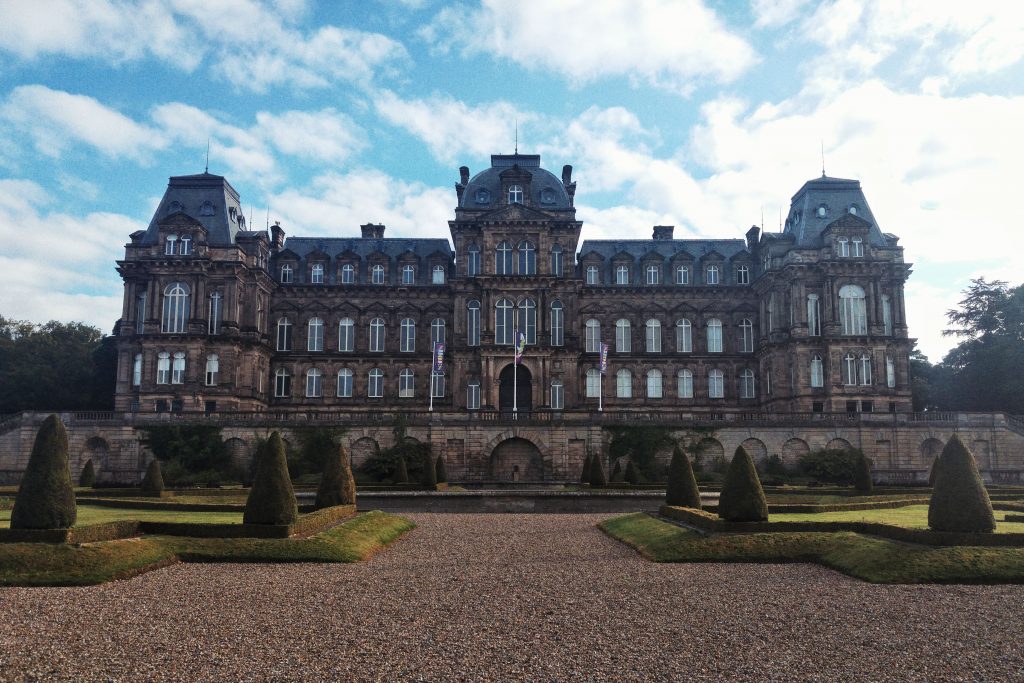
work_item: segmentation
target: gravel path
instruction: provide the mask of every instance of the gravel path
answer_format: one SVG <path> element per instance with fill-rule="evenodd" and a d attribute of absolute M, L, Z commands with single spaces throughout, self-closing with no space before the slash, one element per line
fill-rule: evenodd
<path fill-rule="evenodd" d="M 412 516 L 420 527 L 369 563 L 354 565 L 179 565 L 121 582 L 88 588 L 0 589 L 0 680 L 496 680 L 869 681 L 1024 680 L 1024 586 L 873 586 L 809 565 L 655 565 L 594 529 L 601 515 L 421 515 Z"/>

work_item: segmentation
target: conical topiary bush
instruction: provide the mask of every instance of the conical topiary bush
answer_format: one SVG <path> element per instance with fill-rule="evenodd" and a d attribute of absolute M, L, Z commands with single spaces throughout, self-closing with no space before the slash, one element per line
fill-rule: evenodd
<path fill-rule="evenodd" d="M 399 455 L 397 460 L 394 481 L 395 484 L 405 484 L 409 482 L 409 478 L 407 466 L 403 455 Z"/>
<path fill-rule="evenodd" d="M 591 487 L 596 488 L 603 488 L 608 484 L 601 457 L 594 453 L 592 460 L 590 482 Z"/>
<path fill-rule="evenodd" d="M 768 519 L 768 509 L 766 499 L 752 459 L 743 446 L 738 446 L 726 472 L 719 501 L 719 517 L 728 521 L 746 522 L 751 521 L 764 521 Z"/>
<path fill-rule="evenodd" d="M 936 531 L 993 533 L 996 525 L 992 505 L 979 473 L 973 456 L 958 434 L 954 434 L 941 452 L 936 470 L 935 483 L 931 495 L 928 517 L 929 527 Z"/>
<path fill-rule="evenodd" d="M 930 487 L 934 487 L 940 458 L 936 455 L 932 463 L 929 471 L 928 484 Z"/>
<path fill-rule="evenodd" d="M 274 431 L 258 455 L 254 482 L 248 497 L 242 522 L 248 524 L 286 525 L 294 523 L 298 516 L 297 503 L 287 467 L 284 444 L 279 433 Z"/>
<path fill-rule="evenodd" d="M 421 476 L 421 484 L 428 489 L 436 489 L 437 482 L 436 473 L 436 467 L 433 458 L 428 450 L 424 448 L 420 456 L 422 473 Z"/>
<path fill-rule="evenodd" d="M 616 459 L 610 478 L 610 482 L 620 482 L 625 481 L 625 477 L 622 471 L 620 459 Z"/>
<path fill-rule="evenodd" d="M 319 483 L 314 506 L 318 509 L 352 503 L 346 501 L 346 486 L 352 479 L 347 456 L 344 447 L 339 444 L 336 449 L 331 452 L 325 460 L 324 469 Z M 350 502 L 355 497 L 349 497 Z M 348 475 L 346 478 L 346 470 L 348 470 Z"/>
<path fill-rule="evenodd" d="M 27 466 L 22 478 L 11 515 L 10 529 L 65 529 L 73 526 L 77 518 L 76 504 L 70 470 L 67 433 L 58 416 L 52 413 L 44 421 L 37 433 Z"/>
<path fill-rule="evenodd" d="M 689 459 L 677 445 L 674 450 L 669 469 L 666 496 L 666 505 L 701 509 L 701 504 L 699 490 Z"/>
<path fill-rule="evenodd" d="M 141 488 L 144 493 L 151 495 L 158 496 L 164 491 L 165 487 L 162 471 L 159 461 L 154 458 L 149 464 L 141 484 Z"/>
<path fill-rule="evenodd" d="M 854 484 L 856 490 L 861 493 L 870 493 L 873 487 L 871 465 L 870 461 L 865 455 L 861 454 L 857 461 Z"/>
<path fill-rule="evenodd" d="M 628 483 L 634 485 L 640 482 L 639 472 L 637 470 L 633 462 L 632 458 L 630 458 L 627 463 L 624 476 L 624 480 Z"/>
<path fill-rule="evenodd" d="M 584 459 L 581 473 L 580 482 L 582 484 L 590 484 L 590 472 L 592 464 L 592 454 L 588 453 L 587 454 Z"/>
<path fill-rule="evenodd" d="M 79 486 L 88 488 L 94 486 L 96 479 L 95 470 L 92 459 L 89 459 L 85 464 L 80 474 L 79 481 Z"/>
<path fill-rule="evenodd" d="M 435 470 L 437 484 L 445 484 L 448 482 L 445 459 L 444 459 L 443 455 L 439 455 L 436 461 Z"/>

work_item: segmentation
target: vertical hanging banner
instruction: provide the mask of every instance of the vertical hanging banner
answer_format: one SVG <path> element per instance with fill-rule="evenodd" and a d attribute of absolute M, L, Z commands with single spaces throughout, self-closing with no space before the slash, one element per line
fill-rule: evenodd
<path fill-rule="evenodd" d="M 526 341 L 526 337 L 524 333 L 516 330 L 515 337 L 516 342 L 515 347 L 515 353 L 514 362 L 516 365 L 520 364 L 523 355 L 525 351 Z"/>
<path fill-rule="evenodd" d="M 600 372 L 603 376 L 607 374 L 608 366 L 608 359 L 609 345 L 606 343 L 600 343 Z"/>
<path fill-rule="evenodd" d="M 443 370 L 445 349 L 445 344 L 441 342 L 434 343 L 433 368 L 433 372 L 442 372 Z"/>

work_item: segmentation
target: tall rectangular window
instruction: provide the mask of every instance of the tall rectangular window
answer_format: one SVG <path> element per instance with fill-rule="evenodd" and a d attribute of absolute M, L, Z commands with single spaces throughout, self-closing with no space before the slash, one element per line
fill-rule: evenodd
<path fill-rule="evenodd" d="M 890 357 L 886 357 L 886 382 L 888 388 L 896 388 L 896 378 L 895 365 L 893 359 Z"/>
<path fill-rule="evenodd" d="M 146 293 L 140 293 L 136 299 L 135 324 L 135 330 L 136 334 L 143 334 L 146 315 L 146 302 L 147 300 Z"/>
<path fill-rule="evenodd" d="M 171 369 L 170 356 L 169 352 L 160 352 L 158 355 L 157 369 L 156 384 L 169 384 L 170 380 L 170 373 Z"/>
<path fill-rule="evenodd" d="M 479 346 L 481 335 L 480 302 L 475 300 L 468 303 L 467 310 L 467 346 Z"/>
<path fill-rule="evenodd" d="M 690 267 L 683 265 L 678 265 L 675 270 L 675 284 L 680 285 L 684 285 L 689 284 L 690 278 Z"/>
<path fill-rule="evenodd" d="M 480 384 L 479 380 L 471 380 L 467 386 L 467 409 L 475 410 L 480 408 L 481 403 L 480 392 Z"/>
<path fill-rule="evenodd" d="M 551 394 L 550 398 L 551 408 L 555 410 L 560 410 L 564 409 L 564 385 L 562 381 L 557 379 L 552 381 L 551 386 Z"/>
<path fill-rule="evenodd" d="M 219 357 L 215 354 L 211 354 L 207 357 L 206 368 L 206 386 L 214 386 L 218 383 L 219 369 Z"/>
<path fill-rule="evenodd" d="M 132 386 L 140 386 L 142 378 L 142 363 L 143 357 L 141 353 L 134 355 L 132 382 Z"/>
<path fill-rule="evenodd" d="M 585 388 L 587 398 L 596 398 L 600 396 L 601 388 L 601 378 L 600 371 L 595 368 L 587 369 Z"/>
<path fill-rule="evenodd" d="M 629 270 L 628 266 L 622 265 L 616 267 L 616 285 L 629 285 Z"/>
<path fill-rule="evenodd" d="M 557 300 L 551 304 L 551 319 L 550 323 L 551 341 L 552 346 L 564 346 L 564 310 L 561 302 Z"/>
<path fill-rule="evenodd" d="M 586 285 L 598 285 L 598 280 L 599 270 L 597 266 L 586 266 Z"/>
<path fill-rule="evenodd" d="M 219 292 L 214 292 L 210 297 L 209 303 L 208 328 L 209 335 L 216 335 L 220 334 L 223 312 L 223 295 Z"/>
<path fill-rule="evenodd" d="M 339 321 L 338 351 L 343 352 L 352 352 L 354 349 L 354 338 L 355 324 L 353 320 L 349 318 L 344 318 Z"/>
<path fill-rule="evenodd" d="M 885 336 L 893 336 L 893 324 L 891 298 L 887 295 L 883 295 L 881 299 L 882 303 L 883 323 Z"/>
<path fill-rule="evenodd" d="M 173 356 L 171 379 L 171 384 L 183 384 L 185 376 L 185 354 L 182 352 L 176 352 Z"/>
<path fill-rule="evenodd" d="M 808 334 L 811 336 L 821 336 L 819 299 L 818 295 L 812 293 L 807 296 L 807 308 Z"/>
<path fill-rule="evenodd" d="M 349 398 L 353 396 L 353 371 L 347 368 L 339 370 L 337 378 L 337 396 L 340 397 Z"/>

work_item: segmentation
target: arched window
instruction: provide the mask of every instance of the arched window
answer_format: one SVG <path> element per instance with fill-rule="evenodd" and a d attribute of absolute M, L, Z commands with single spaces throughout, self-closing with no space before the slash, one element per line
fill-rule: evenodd
<path fill-rule="evenodd" d="M 377 368 L 374 368 L 370 370 L 368 377 L 368 383 L 367 396 L 370 398 L 382 398 L 384 394 L 383 395 L 384 374 L 382 370 Z"/>
<path fill-rule="evenodd" d="M 685 285 L 689 284 L 690 278 L 690 270 L 689 266 L 683 265 L 677 265 L 675 269 L 675 284 L 680 285 Z"/>
<path fill-rule="evenodd" d="M 895 364 L 892 357 L 887 356 L 885 360 L 886 366 L 886 383 L 888 388 L 896 388 L 896 379 Z"/>
<path fill-rule="evenodd" d="M 864 386 L 873 384 L 871 357 L 867 354 L 862 354 L 860 358 L 860 384 Z"/>
<path fill-rule="evenodd" d="M 434 318 L 431 323 L 431 340 L 432 344 L 445 343 L 446 337 L 446 321 L 442 318 Z"/>
<path fill-rule="evenodd" d="M 626 319 L 618 319 L 615 324 L 615 351 L 619 353 L 631 353 L 631 329 L 630 322 Z"/>
<path fill-rule="evenodd" d="M 167 286 L 164 291 L 162 318 L 162 333 L 183 333 L 189 316 L 189 288 L 185 283 L 176 282 Z"/>
<path fill-rule="evenodd" d="M 646 285 L 656 285 L 660 284 L 660 273 L 661 271 L 659 266 L 651 264 L 647 266 L 645 270 L 646 274 Z"/>
<path fill-rule="evenodd" d="M 495 252 L 496 266 L 495 271 L 497 275 L 511 275 L 513 271 L 513 258 L 511 245 L 507 242 L 503 241 L 497 245 Z"/>
<path fill-rule="evenodd" d="M 219 292 L 215 292 L 210 295 L 209 305 L 208 326 L 208 334 L 212 335 L 216 335 L 220 334 L 223 314 L 223 295 Z"/>
<path fill-rule="evenodd" d="M 186 361 L 184 352 L 174 352 L 173 357 L 171 380 L 171 384 L 183 384 L 185 376 L 185 365 Z"/>
<path fill-rule="evenodd" d="M 480 383 L 479 379 L 471 379 L 467 385 L 467 409 L 475 410 L 480 408 L 481 404 Z"/>
<path fill-rule="evenodd" d="M 600 352 L 601 336 L 600 323 L 594 319 L 588 319 L 585 324 L 585 351 L 589 353 L 595 353 Z"/>
<path fill-rule="evenodd" d="M 480 301 L 473 300 L 467 303 L 467 346 L 480 346 Z"/>
<path fill-rule="evenodd" d="M 562 303 L 558 300 L 554 300 L 551 305 L 551 317 L 550 322 L 551 342 L 551 346 L 564 346 L 564 311 Z"/>
<path fill-rule="evenodd" d="M 338 350 L 341 352 L 352 352 L 354 349 L 354 344 L 355 324 L 353 319 L 349 318 L 343 318 L 339 321 L 338 344 Z"/>
<path fill-rule="evenodd" d="M 514 342 L 514 305 L 510 300 L 503 298 L 496 303 L 495 310 L 495 344 L 502 345 L 512 345 Z"/>
<path fill-rule="evenodd" d="M 621 398 L 632 398 L 632 373 L 627 369 L 619 369 L 616 374 L 616 397 Z"/>
<path fill-rule="evenodd" d="M 659 320 L 654 319 L 646 320 L 646 343 L 645 347 L 647 353 L 661 353 L 661 324 Z"/>
<path fill-rule="evenodd" d="M 355 280 L 355 267 L 351 264 L 346 264 L 342 266 L 341 273 L 342 277 L 341 278 L 342 284 L 354 284 Z"/>
<path fill-rule="evenodd" d="M 294 278 L 293 267 L 289 264 L 283 264 L 281 267 L 281 282 L 287 284 L 292 283 Z"/>
<path fill-rule="evenodd" d="M 591 368 L 586 371 L 585 392 L 586 398 L 599 398 L 601 389 L 600 386 L 600 371 L 596 368 Z"/>
<path fill-rule="evenodd" d="M 736 283 L 742 285 L 746 285 L 750 283 L 750 270 L 748 266 L 744 265 L 739 265 L 736 270 Z"/>
<path fill-rule="evenodd" d="M 851 386 L 856 384 L 856 357 L 851 353 L 847 353 L 843 359 L 843 366 L 842 379 L 844 385 Z"/>
<path fill-rule="evenodd" d="M 306 398 L 318 398 L 322 396 L 322 371 L 313 367 L 306 372 Z"/>
<path fill-rule="evenodd" d="M 616 285 L 628 285 L 630 281 L 629 267 L 625 265 L 620 265 L 615 268 L 616 276 Z"/>
<path fill-rule="evenodd" d="M 718 319 L 713 318 L 707 321 L 707 351 L 710 353 L 717 353 L 722 352 L 723 347 L 722 336 L 722 322 Z"/>
<path fill-rule="evenodd" d="M 510 186 L 508 190 L 508 204 L 522 204 L 524 200 L 524 193 L 521 185 L 516 184 Z"/>
<path fill-rule="evenodd" d="M 715 285 L 719 284 L 720 277 L 720 269 L 718 265 L 708 265 L 706 269 L 706 277 L 705 282 L 709 285 Z"/>
<path fill-rule="evenodd" d="M 893 336 L 893 324 L 891 298 L 887 295 L 882 295 L 881 299 L 882 305 L 883 328 L 885 336 Z"/>
<path fill-rule="evenodd" d="M 410 318 L 403 318 L 400 324 L 400 352 L 415 352 L 415 321 Z"/>
<path fill-rule="evenodd" d="M 476 276 L 480 274 L 480 250 L 478 246 L 472 243 L 467 249 L 467 253 L 466 276 Z"/>
<path fill-rule="evenodd" d="M 807 310 L 808 332 L 809 336 L 821 336 L 820 309 L 819 296 L 815 293 L 807 294 Z"/>
<path fill-rule="evenodd" d="M 535 246 L 531 242 L 523 240 L 518 246 L 518 270 L 520 275 L 535 275 L 537 272 L 537 258 Z"/>
<path fill-rule="evenodd" d="M 192 253 L 191 244 L 191 237 L 188 235 L 181 235 L 179 242 L 179 255 L 189 255 Z"/>
<path fill-rule="evenodd" d="M 177 237 L 176 235 L 169 235 L 166 237 L 165 248 L 165 255 L 173 255 L 176 253 Z"/>
<path fill-rule="evenodd" d="M 311 284 L 323 284 L 324 280 L 324 265 L 319 263 L 311 265 Z"/>
<path fill-rule="evenodd" d="M 677 372 L 677 390 L 679 398 L 693 398 L 693 373 L 688 369 L 682 369 Z"/>
<path fill-rule="evenodd" d="M 676 351 L 680 353 L 688 353 L 692 352 L 692 326 L 689 320 L 684 318 L 677 320 L 676 327 Z"/>
<path fill-rule="evenodd" d="M 750 399 L 755 398 L 755 379 L 754 372 L 750 369 L 745 369 L 741 372 L 740 379 L 740 398 Z"/>
<path fill-rule="evenodd" d="M 277 340 L 276 351 L 290 351 L 292 348 L 292 322 L 286 317 L 281 317 L 277 323 Z"/>
<path fill-rule="evenodd" d="M 551 248 L 551 274 L 556 277 L 563 277 L 563 251 L 560 245 L 556 244 Z"/>
<path fill-rule="evenodd" d="M 351 369 L 343 368 L 338 371 L 337 378 L 337 397 L 349 398 L 353 396 L 353 373 Z"/>
<path fill-rule="evenodd" d="M 564 385 L 562 381 L 557 379 L 551 381 L 550 390 L 550 407 L 555 410 L 560 410 L 564 409 Z"/>
<path fill-rule="evenodd" d="M 840 237 L 837 241 L 837 257 L 849 257 L 850 255 L 849 242 L 848 238 L 844 237 Z"/>
<path fill-rule="evenodd" d="M 287 369 L 281 368 L 275 372 L 275 397 L 281 398 L 290 396 L 290 390 L 291 376 Z"/>
<path fill-rule="evenodd" d="M 443 371 L 435 371 L 431 370 L 431 384 L 430 389 L 432 398 L 444 398 L 446 386 L 446 378 Z"/>
<path fill-rule="evenodd" d="M 170 380 L 170 354 L 167 352 L 160 352 L 158 355 L 156 384 L 169 384 Z"/>
<path fill-rule="evenodd" d="M 318 317 L 314 317 L 309 320 L 308 325 L 307 350 L 313 352 L 323 351 L 324 346 L 324 324 L 322 319 Z"/>
<path fill-rule="evenodd" d="M 854 237 L 851 241 L 852 250 L 851 257 L 864 257 L 864 248 L 862 238 L 858 237 Z"/>
<path fill-rule="evenodd" d="M 816 388 L 824 386 L 824 380 L 823 363 L 822 359 L 818 354 L 811 357 L 810 372 L 810 386 Z"/>
<path fill-rule="evenodd" d="M 647 398 L 661 399 L 663 395 L 662 376 L 661 370 L 653 369 L 647 372 Z"/>
<path fill-rule="evenodd" d="M 586 267 L 586 285 L 595 285 L 599 284 L 599 270 L 597 266 L 590 265 Z"/>
<path fill-rule="evenodd" d="M 374 352 L 383 352 L 385 345 L 385 324 L 383 318 L 375 318 L 371 320 L 369 328 L 370 334 L 369 347 L 369 351 Z"/>
<path fill-rule="evenodd" d="M 407 265 L 402 265 L 401 271 L 402 285 L 412 285 L 415 281 L 415 269 L 413 265 Z"/>
<path fill-rule="evenodd" d="M 140 386 L 142 381 L 142 365 L 143 355 L 140 353 L 134 355 L 132 378 L 132 386 Z"/>
<path fill-rule="evenodd" d="M 219 358 L 217 354 L 208 354 L 206 363 L 205 382 L 207 386 L 214 386 L 218 383 L 219 367 Z"/>
<path fill-rule="evenodd" d="M 371 269 L 371 283 L 377 285 L 382 285 L 385 281 L 385 270 L 384 266 L 379 264 L 373 266 Z"/>
<path fill-rule="evenodd" d="M 444 284 L 446 279 L 445 276 L 445 267 L 442 265 L 435 265 L 432 269 L 432 284 Z"/>
<path fill-rule="evenodd" d="M 414 374 L 412 370 L 407 367 L 400 372 L 399 379 L 399 398 L 414 398 Z"/>
<path fill-rule="evenodd" d="M 724 380 L 723 371 L 716 369 L 714 369 L 709 372 L 708 379 L 709 384 L 708 391 L 709 398 L 724 398 Z"/>
<path fill-rule="evenodd" d="M 840 308 L 840 315 L 843 335 L 867 335 L 865 293 L 863 289 L 856 285 L 846 285 L 839 290 Z"/>
<path fill-rule="evenodd" d="M 526 343 L 532 345 L 536 344 L 537 336 L 537 315 L 535 302 L 531 299 L 524 299 L 519 305 L 519 317 L 518 321 L 519 327 L 519 331 L 523 332 L 526 338 Z"/>
<path fill-rule="evenodd" d="M 754 350 L 754 341 L 752 320 L 748 319 L 744 319 L 740 321 L 741 337 L 741 352 L 748 353 L 752 353 Z"/>

